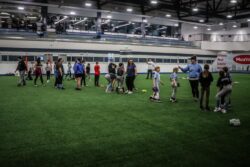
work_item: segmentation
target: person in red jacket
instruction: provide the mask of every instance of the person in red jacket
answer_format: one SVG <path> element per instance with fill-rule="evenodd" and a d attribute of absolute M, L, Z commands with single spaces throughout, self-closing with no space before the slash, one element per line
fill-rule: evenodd
<path fill-rule="evenodd" d="M 94 80 L 95 86 L 99 87 L 99 83 L 100 73 L 100 69 L 99 62 L 96 62 L 95 66 L 94 67 L 95 79 Z"/>

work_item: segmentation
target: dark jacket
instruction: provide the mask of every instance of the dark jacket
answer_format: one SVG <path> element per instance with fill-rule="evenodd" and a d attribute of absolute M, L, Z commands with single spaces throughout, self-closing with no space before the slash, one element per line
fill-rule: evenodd
<path fill-rule="evenodd" d="M 200 72 L 199 81 L 200 82 L 202 87 L 209 87 L 213 81 L 213 77 L 211 73 L 209 72 L 208 71 L 208 76 L 206 77 L 202 74 L 205 72 L 202 72 L 201 74 Z"/>

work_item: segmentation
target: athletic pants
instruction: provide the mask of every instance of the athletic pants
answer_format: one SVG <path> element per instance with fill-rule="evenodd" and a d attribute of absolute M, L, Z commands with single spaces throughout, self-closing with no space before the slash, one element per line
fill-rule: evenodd
<path fill-rule="evenodd" d="M 199 81 L 197 80 L 189 80 L 192 91 L 192 94 L 194 98 L 199 98 L 199 91 L 198 87 L 199 85 Z"/>

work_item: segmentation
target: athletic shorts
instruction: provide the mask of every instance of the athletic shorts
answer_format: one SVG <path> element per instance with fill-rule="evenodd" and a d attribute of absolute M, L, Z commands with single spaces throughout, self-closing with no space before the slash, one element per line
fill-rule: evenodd
<path fill-rule="evenodd" d="M 75 78 L 81 78 L 82 76 L 82 74 L 75 74 Z"/>
<path fill-rule="evenodd" d="M 111 73 L 110 72 L 110 76 L 111 80 L 112 80 L 116 79 L 116 75 Z"/>

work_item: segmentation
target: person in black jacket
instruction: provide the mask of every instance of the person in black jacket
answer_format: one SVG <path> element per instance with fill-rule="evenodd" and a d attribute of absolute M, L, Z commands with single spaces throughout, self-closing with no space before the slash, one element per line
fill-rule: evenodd
<path fill-rule="evenodd" d="M 220 71 L 219 74 L 219 78 L 217 82 L 217 85 L 218 91 L 216 95 L 216 102 L 217 100 L 216 106 L 214 110 L 214 112 L 218 112 L 220 111 L 225 114 L 226 112 L 227 114 L 228 102 L 228 98 L 230 95 L 232 90 L 231 79 L 229 75 L 226 75 L 224 71 Z M 225 101 L 223 103 L 223 99 L 224 97 Z"/>
<path fill-rule="evenodd" d="M 20 78 L 17 86 L 23 86 L 21 85 L 25 86 L 26 85 L 25 76 L 25 71 L 27 71 L 27 67 L 24 60 L 24 57 L 20 57 L 22 56 L 18 57 L 18 61 L 19 61 L 16 69 L 15 72 L 19 71 L 19 74 Z"/>
<path fill-rule="evenodd" d="M 200 72 L 199 81 L 201 85 L 201 91 L 200 106 L 201 110 L 202 110 L 206 109 L 204 110 L 210 111 L 209 102 L 210 90 L 210 86 L 213 81 L 213 77 L 211 73 L 209 71 L 209 66 L 210 65 L 206 64 L 204 66 L 204 70 L 201 74 Z M 205 109 L 203 106 L 204 100 L 204 96 L 206 93 L 205 100 L 206 98 L 205 103 Z"/>

